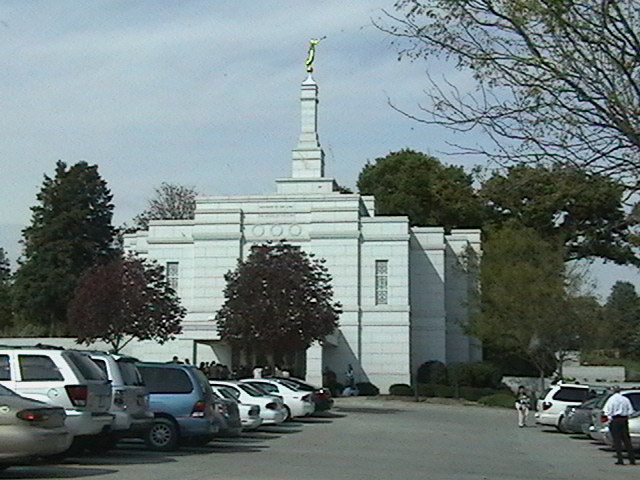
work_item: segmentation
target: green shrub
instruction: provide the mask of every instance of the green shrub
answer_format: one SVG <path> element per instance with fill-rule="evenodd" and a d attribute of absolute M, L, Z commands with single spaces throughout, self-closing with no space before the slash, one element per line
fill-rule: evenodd
<path fill-rule="evenodd" d="M 454 387 L 446 385 L 430 384 L 418 384 L 418 392 L 419 396 L 430 397 L 434 397 L 453 398 L 455 395 Z"/>
<path fill-rule="evenodd" d="M 498 392 L 490 395 L 484 396 L 478 399 L 478 403 L 489 406 L 509 408 L 514 408 L 515 398 L 512 394 L 505 392 Z"/>
<path fill-rule="evenodd" d="M 410 385 L 404 384 L 394 384 L 389 387 L 389 394 L 397 396 L 414 396 L 414 389 Z"/>
<path fill-rule="evenodd" d="M 356 384 L 356 388 L 358 389 L 359 395 L 366 396 L 374 396 L 379 395 L 379 390 L 376 386 L 371 383 L 367 382 L 361 382 Z"/>
<path fill-rule="evenodd" d="M 447 385 L 447 367 L 441 361 L 429 361 L 422 364 L 418 369 L 417 376 L 417 380 L 419 384 L 434 384 Z"/>
<path fill-rule="evenodd" d="M 461 386 L 466 386 L 480 388 L 499 388 L 502 377 L 502 373 L 498 368 L 491 364 L 486 362 L 470 362 L 456 364 L 449 366 L 449 383 Z"/>

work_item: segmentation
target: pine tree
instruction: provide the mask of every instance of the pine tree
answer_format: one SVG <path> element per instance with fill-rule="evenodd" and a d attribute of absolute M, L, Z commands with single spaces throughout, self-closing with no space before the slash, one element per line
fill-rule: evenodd
<path fill-rule="evenodd" d="M 11 324 L 12 320 L 11 293 L 11 272 L 9 260 L 7 257 L 4 249 L 0 247 L 0 326 L 3 327 Z"/>
<path fill-rule="evenodd" d="M 112 196 L 105 182 L 99 175 L 97 166 L 81 162 L 69 167 L 62 161 L 57 161 L 54 178 L 45 175 L 42 187 L 37 196 L 39 204 L 32 207 L 32 224 L 23 230 L 23 256 L 15 275 L 14 296 L 16 309 L 27 322 L 45 325 L 51 334 L 65 333 L 67 305 L 72 295 L 78 279 L 83 272 L 94 264 L 106 261 L 113 253 L 114 230 L 111 224 L 113 208 Z"/>

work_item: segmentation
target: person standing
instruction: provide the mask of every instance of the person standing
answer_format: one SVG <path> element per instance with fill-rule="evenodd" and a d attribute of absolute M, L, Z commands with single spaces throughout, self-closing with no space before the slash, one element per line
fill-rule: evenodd
<path fill-rule="evenodd" d="M 519 428 L 526 427 L 530 405 L 530 401 L 529 396 L 524 386 L 520 385 L 517 392 L 515 406 L 517 410 L 518 414 L 518 424 Z"/>
<path fill-rule="evenodd" d="M 633 406 L 628 398 L 620 393 L 620 386 L 615 386 L 613 394 L 607 400 L 603 408 L 603 413 L 607 418 L 609 422 L 609 430 L 611 435 L 617 458 L 616 465 L 624 465 L 623 459 L 622 448 L 623 443 L 627 452 L 630 465 L 635 463 L 635 456 L 629 433 L 628 418 L 634 411 Z"/>

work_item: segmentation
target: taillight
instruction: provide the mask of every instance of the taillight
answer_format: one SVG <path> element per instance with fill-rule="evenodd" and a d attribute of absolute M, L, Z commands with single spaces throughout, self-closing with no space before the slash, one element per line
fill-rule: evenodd
<path fill-rule="evenodd" d="M 315 393 L 317 398 L 330 398 L 330 396 L 331 396 L 329 391 L 323 388 L 324 389 L 317 390 Z"/>
<path fill-rule="evenodd" d="M 24 410 L 17 412 L 16 416 L 22 420 L 30 422 L 39 422 L 48 420 L 50 417 L 49 411 L 43 410 L 34 409 L 32 410 Z"/>
<path fill-rule="evenodd" d="M 113 401 L 114 405 L 119 406 L 123 406 L 124 404 L 124 394 L 123 390 L 116 390 L 114 393 L 113 397 Z"/>
<path fill-rule="evenodd" d="M 608 420 L 608 416 L 604 414 L 602 414 L 601 413 L 600 418 L 601 423 L 606 423 Z"/>
<path fill-rule="evenodd" d="M 550 402 L 543 402 L 542 405 L 542 409 L 545 410 L 549 409 L 552 405 L 552 403 Z"/>
<path fill-rule="evenodd" d="M 79 407 L 83 407 L 87 405 L 88 393 L 88 385 L 66 385 L 65 388 L 70 399 L 73 405 Z"/>
<path fill-rule="evenodd" d="M 273 410 L 277 409 L 277 404 L 274 402 L 270 402 L 265 405 L 266 410 L 267 409 L 269 409 Z"/>
<path fill-rule="evenodd" d="M 206 404 L 204 401 L 200 400 L 195 403 L 191 413 L 192 418 L 193 417 L 204 417 L 205 415 L 206 408 Z"/>

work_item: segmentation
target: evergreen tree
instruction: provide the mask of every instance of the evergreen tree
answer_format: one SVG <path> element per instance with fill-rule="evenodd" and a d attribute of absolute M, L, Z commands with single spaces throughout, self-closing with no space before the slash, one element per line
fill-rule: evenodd
<path fill-rule="evenodd" d="M 30 225 L 23 230 L 23 255 L 15 275 L 14 294 L 15 307 L 26 321 L 46 326 L 51 334 L 65 333 L 67 306 L 80 275 L 92 265 L 106 261 L 113 253 L 114 230 L 111 224 L 113 207 L 111 194 L 105 182 L 99 175 L 97 166 L 81 162 L 70 167 L 58 160 L 53 178 L 45 175 L 42 187 L 37 196 L 39 204 L 32 207 L 32 220 Z"/>
<path fill-rule="evenodd" d="M 613 332 L 613 346 L 619 349 L 623 355 L 635 358 L 640 358 L 640 332 L 638 332 L 640 325 L 640 299 L 633 284 L 628 282 L 618 281 L 613 286 L 609 296 L 605 305 L 605 314 L 610 327 L 610 331 Z"/>
<path fill-rule="evenodd" d="M 12 321 L 11 290 L 11 272 L 9 260 L 4 249 L 0 247 L 0 327 L 4 327 L 10 325 Z"/>

